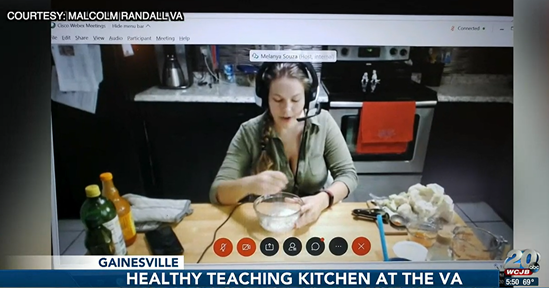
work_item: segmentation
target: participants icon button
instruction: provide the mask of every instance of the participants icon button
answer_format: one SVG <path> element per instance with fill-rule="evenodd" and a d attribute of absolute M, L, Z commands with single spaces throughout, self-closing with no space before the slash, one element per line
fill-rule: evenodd
<path fill-rule="evenodd" d="M 284 243 L 283 244 L 283 248 L 286 254 L 290 256 L 295 256 L 299 254 L 301 252 L 302 248 L 302 244 L 300 240 L 298 238 L 294 237 L 289 237 L 291 238 L 286 239 Z"/>

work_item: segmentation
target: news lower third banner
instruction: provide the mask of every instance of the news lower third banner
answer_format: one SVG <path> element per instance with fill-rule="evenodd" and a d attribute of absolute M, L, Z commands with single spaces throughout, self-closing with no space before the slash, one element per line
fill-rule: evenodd
<path fill-rule="evenodd" d="M 249 270 L 245 271 L 233 270 L 146 270 L 4 270 L 0 271 L 0 287 L 163 287 L 237 287 L 241 286 L 266 287 L 327 287 L 336 286 L 359 287 L 467 287 L 499 287 L 499 270 L 492 270 L 364 270 Z"/>

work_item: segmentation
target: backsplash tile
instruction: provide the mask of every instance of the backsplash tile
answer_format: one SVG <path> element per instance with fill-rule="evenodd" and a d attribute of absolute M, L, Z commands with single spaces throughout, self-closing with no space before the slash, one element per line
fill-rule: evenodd
<path fill-rule="evenodd" d="M 249 59 L 249 51 L 252 50 L 322 50 L 322 45 L 218 45 L 218 51 L 219 55 L 218 56 L 220 66 L 227 64 L 241 65 L 254 64 L 258 63 L 252 63 Z M 321 63 L 313 63 L 313 66 L 317 72 L 320 72 L 321 67 Z M 197 70 L 202 71 L 206 69 L 200 60 Z"/>
<path fill-rule="evenodd" d="M 512 78 L 513 70 L 513 49 L 500 47 L 495 48 L 489 47 L 443 47 L 444 51 L 449 51 L 451 54 L 451 62 L 445 65 L 444 75 L 455 74 L 487 74 L 508 75 Z M 218 57 L 220 66 L 227 64 L 244 65 L 253 63 L 249 59 L 249 50 L 322 50 L 322 45 L 218 45 Z M 419 73 L 421 61 L 424 61 L 425 53 L 430 48 L 422 47 L 412 47 L 411 59 L 414 64 L 414 71 Z M 206 71 L 205 62 L 201 60 L 196 62 L 195 71 Z M 444 82 L 466 82 L 475 81 L 470 79 L 465 80 L 456 78 L 448 79 Z M 318 73 L 321 69 L 321 63 L 312 63 Z M 481 82 L 488 80 L 484 78 Z M 507 82 L 506 78 L 501 80 Z"/>

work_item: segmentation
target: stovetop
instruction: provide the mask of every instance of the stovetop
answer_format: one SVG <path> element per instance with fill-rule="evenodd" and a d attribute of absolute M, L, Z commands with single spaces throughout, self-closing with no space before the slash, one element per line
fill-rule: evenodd
<path fill-rule="evenodd" d="M 346 81 L 341 79 L 323 79 L 322 82 L 330 99 L 330 102 L 354 102 L 377 101 L 414 101 L 418 102 L 429 101 L 437 101 L 437 92 L 411 80 L 402 80 L 402 79 L 384 82 L 383 80 L 376 84 L 373 90 L 370 82 L 364 89 L 360 81 Z"/>

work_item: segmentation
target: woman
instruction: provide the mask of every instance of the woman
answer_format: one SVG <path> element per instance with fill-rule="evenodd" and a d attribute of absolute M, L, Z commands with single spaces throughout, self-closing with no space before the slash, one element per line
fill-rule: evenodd
<path fill-rule="evenodd" d="M 317 95 L 318 79 L 311 63 L 264 63 L 256 77 L 256 92 L 261 106 L 266 109 L 265 113 L 242 124 L 229 146 L 226 156 L 210 190 L 210 199 L 213 204 L 234 205 L 251 195 L 261 195 L 277 193 L 282 191 L 293 193 L 301 197 L 305 204 L 302 208 L 302 215 L 296 224 L 296 229 L 316 221 L 324 210 L 346 198 L 357 187 L 358 179 L 351 156 L 340 130 L 335 121 L 327 111 L 322 111 L 316 116 L 303 120 L 311 103 L 315 102 Z M 329 171 L 333 179 L 333 184 L 329 180 Z"/>

